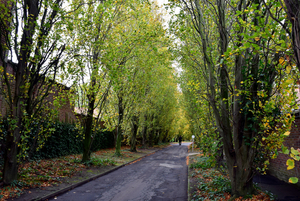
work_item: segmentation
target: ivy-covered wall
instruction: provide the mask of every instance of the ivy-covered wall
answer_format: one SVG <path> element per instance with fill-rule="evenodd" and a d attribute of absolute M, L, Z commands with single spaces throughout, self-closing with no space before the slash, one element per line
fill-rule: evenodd
<path fill-rule="evenodd" d="M 33 153 L 31 157 L 32 159 L 41 158 L 53 158 L 61 156 L 69 155 L 74 154 L 78 154 L 83 152 L 83 146 L 82 142 L 83 138 L 78 129 L 72 124 L 57 122 L 55 125 L 55 131 L 47 140 L 44 145 L 42 149 Z M 92 144 L 91 151 L 95 151 L 106 148 L 110 148 L 114 146 L 114 137 L 112 132 L 99 130 L 94 133 L 93 143 Z"/>
<path fill-rule="evenodd" d="M 37 159 L 52 158 L 69 155 L 75 154 L 79 154 L 83 152 L 83 142 L 82 144 L 83 137 L 80 133 L 74 124 L 72 124 L 61 122 L 55 122 L 52 126 L 55 130 L 53 134 L 46 139 L 41 149 L 36 150 L 37 145 L 33 145 L 34 143 L 33 137 L 28 141 L 29 147 L 29 159 Z M 106 148 L 110 148 L 114 146 L 114 137 L 113 132 L 105 131 L 99 129 L 99 130 L 94 133 L 93 141 L 91 151 L 95 151 Z M 5 145 L 5 137 L 0 139 L 0 143 L 1 147 Z M 5 136 L 5 130 L 6 125 L 1 125 L 2 131 L 3 136 Z M 0 156 L 3 156 L 4 149 L 0 149 Z M 35 137 L 35 129 L 33 129 L 31 135 Z M 4 163 L 0 160 L 0 164 Z"/>
<path fill-rule="evenodd" d="M 290 177 L 295 177 L 300 178 L 300 161 L 295 161 L 295 166 L 296 167 L 291 170 L 287 170 L 287 167 L 286 162 L 290 157 L 285 154 L 279 152 L 282 150 L 278 150 L 279 153 L 276 159 L 271 159 L 270 162 L 269 173 L 274 176 L 286 182 L 288 182 Z M 284 145 L 289 148 L 290 151 L 291 147 L 292 147 L 296 150 L 300 148 L 300 120 L 299 116 L 296 116 L 296 118 L 292 126 L 289 136 L 285 138 L 285 140 Z M 300 186 L 300 182 L 298 182 L 297 185 Z"/>

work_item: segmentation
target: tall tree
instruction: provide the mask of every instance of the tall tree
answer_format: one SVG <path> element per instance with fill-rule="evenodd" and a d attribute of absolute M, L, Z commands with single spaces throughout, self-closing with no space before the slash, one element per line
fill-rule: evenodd
<path fill-rule="evenodd" d="M 183 5 L 186 9 L 180 13 L 179 17 L 183 17 L 183 13 L 189 13 L 190 17 L 185 18 L 186 23 L 191 29 L 180 28 L 190 36 L 186 38 L 182 46 L 194 44 L 198 47 L 202 57 L 198 58 L 193 49 L 185 49 L 199 71 L 206 80 L 207 88 L 207 96 L 213 111 L 216 124 L 222 138 L 227 167 L 231 182 L 233 198 L 252 194 L 254 190 L 252 180 L 255 170 L 254 160 L 258 153 L 258 146 L 262 138 L 271 134 L 264 132 L 263 124 L 266 117 L 277 123 L 284 119 L 274 118 L 280 110 L 288 113 L 288 108 L 279 102 L 286 101 L 291 105 L 291 100 L 284 99 L 279 94 L 286 94 L 282 87 L 288 87 L 282 82 L 291 82 L 282 72 L 286 68 L 280 61 L 285 50 L 285 42 L 283 38 L 283 30 L 278 28 L 277 24 L 271 19 L 267 12 L 262 1 L 229 1 L 218 0 L 214 2 L 194 0 L 188 1 L 183 0 Z M 287 121 L 286 127 L 276 128 L 281 137 L 290 126 L 291 121 Z M 282 15 L 282 11 L 274 6 L 271 14 L 278 16 Z M 293 94 L 289 88 L 285 89 Z"/>
<path fill-rule="evenodd" d="M 115 2 L 105 1 L 80 1 L 74 0 L 72 6 L 75 11 L 69 21 L 66 32 L 70 41 L 70 52 L 75 58 L 69 62 L 69 65 L 64 74 L 63 78 L 70 76 L 77 95 L 75 100 L 75 105 L 84 116 L 82 123 L 82 129 L 84 136 L 83 155 L 82 162 L 86 162 L 90 160 L 92 140 L 93 133 L 101 120 L 102 113 L 108 96 L 111 85 L 111 80 L 108 75 L 109 73 L 109 69 L 112 64 L 108 62 L 110 42 L 112 32 L 114 28 L 118 26 L 118 23 L 126 18 L 123 14 L 122 10 L 124 6 L 124 1 Z M 80 8 L 76 9 L 79 3 L 83 4 Z M 78 68 L 74 68 L 74 66 L 78 66 Z"/>
<path fill-rule="evenodd" d="M 122 136 L 122 126 L 125 119 L 124 119 L 132 108 L 132 103 L 136 97 L 131 95 L 135 94 L 137 96 L 141 93 L 136 93 L 136 90 L 141 88 L 139 87 L 134 88 L 136 81 L 144 71 L 148 71 L 149 65 L 142 65 L 138 64 L 142 57 L 151 58 L 142 51 L 148 50 L 153 51 L 157 51 L 157 41 L 161 40 L 165 33 L 163 29 L 158 15 L 152 13 L 151 9 L 157 9 L 151 4 L 139 4 L 133 3 L 134 9 L 128 9 L 127 21 L 121 24 L 115 31 L 110 53 L 112 55 L 110 60 L 114 62 L 110 69 L 110 76 L 112 76 L 113 84 L 113 90 L 116 94 L 118 110 L 118 125 L 116 125 L 117 129 L 116 155 L 120 155 L 121 142 Z"/>
<path fill-rule="evenodd" d="M 10 7 L 5 4 L 0 5 L 2 14 L 0 15 L 1 33 L 6 39 L 5 44 L 1 46 L 1 51 L 7 51 L 5 55 L 1 54 L 0 58 L 2 63 L 1 70 L 1 79 L 4 84 L 1 90 L 7 104 L 6 119 L 8 122 L 8 133 L 6 137 L 5 153 L 4 158 L 3 183 L 9 184 L 18 178 L 18 165 L 19 161 L 17 156 L 20 151 L 19 147 L 22 137 L 26 137 L 26 130 L 31 123 L 27 123 L 36 119 L 45 104 L 45 100 L 55 79 L 65 47 L 61 39 L 60 34 L 61 30 L 59 26 L 66 12 L 62 9 L 64 1 L 60 0 L 51 1 L 45 0 L 36 0 L 30 1 L 20 0 L 10 1 Z M 8 61 L 5 56 L 16 63 L 13 67 L 12 72 L 9 68 Z M 8 24 L 10 26 L 2 26 Z"/>

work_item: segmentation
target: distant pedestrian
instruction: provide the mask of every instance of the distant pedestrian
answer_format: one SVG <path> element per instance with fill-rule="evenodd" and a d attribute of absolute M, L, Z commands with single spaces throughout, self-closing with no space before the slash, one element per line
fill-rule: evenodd
<path fill-rule="evenodd" d="M 179 135 L 179 145 L 181 145 L 182 139 L 181 135 L 180 137 Z"/>

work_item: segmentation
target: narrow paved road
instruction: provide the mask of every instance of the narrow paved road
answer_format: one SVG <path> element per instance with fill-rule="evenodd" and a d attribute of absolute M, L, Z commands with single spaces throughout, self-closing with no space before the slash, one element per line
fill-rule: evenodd
<path fill-rule="evenodd" d="M 126 166 L 86 184 L 76 188 L 52 200 L 55 201 L 59 200 L 64 201 L 146 201 L 150 200 L 157 201 L 187 201 L 187 188 L 188 184 L 187 177 L 187 163 L 186 165 L 187 147 L 188 143 L 183 143 L 183 146 L 173 145 L 147 157 L 135 163 Z"/>

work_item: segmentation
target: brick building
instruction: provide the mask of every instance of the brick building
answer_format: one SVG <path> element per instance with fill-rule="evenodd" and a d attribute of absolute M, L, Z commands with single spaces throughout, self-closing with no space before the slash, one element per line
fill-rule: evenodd
<path fill-rule="evenodd" d="M 51 88 L 49 95 L 44 99 L 44 103 L 48 106 L 53 108 L 53 101 L 59 97 L 64 97 L 64 100 L 59 102 L 60 106 L 58 109 L 58 115 L 57 119 L 62 122 L 72 123 L 76 121 L 76 118 L 74 113 L 74 109 L 71 105 L 69 100 L 66 95 L 68 92 L 69 88 L 61 84 L 55 83 Z M 5 38 L 8 37 L 7 28 L 9 24 L 8 20 L 11 13 L 7 9 L 10 5 L 8 4 L 9 0 L 0 0 L 0 12 L 4 13 L 0 21 L 0 65 L 2 68 L 5 63 L 6 65 L 6 69 L 8 74 L 15 76 L 15 73 L 17 68 L 17 64 L 7 60 L 6 56 Z M 4 97 L 4 94 L 0 92 L 0 113 L 3 118 L 7 115 L 7 104 Z M 12 94 L 15 90 L 15 83 L 13 78 L 10 79 Z M 2 90 L 6 88 L 4 81 L 0 79 L 0 86 Z M 41 87 L 39 90 L 45 89 L 45 87 Z M 36 91 L 35 94 L 39 94 Z M 38 90 L 38 86 L 37 89 Z"/>
<path fill-rule="evenodd" d="M 55 109 L 53 105 L 53 101 L 56 99 L 59 103 L 58 114 L 57 120 L 61 122 L 73 123 L 76 122 L 76 117 L 74 113 L 74 107 L 72 106 L 71 105 L 69 100 L 67 94 L 70 89 L 70 88 L 63 85 L 62 84 L 54 83 L 52 87 L 51 88 L 49 95 L 44 99 L 44 103 L 49 107 Z M 7 105 L 3 94 L 1 92 L 0 94 L 0 113 L 2 117 L 5 117 L 7 113 Z M 10 74 L 15 74 L 14 69 L 15 64 L 9 61 L 7 63 L 7 72 Z M 14 80 L 11 80 L 11 88 L 13 92 L 15 88 Z M 2 89 L 5 88 L 5 84 L 0 79 L 0 85 Z M 0 59 L 0 66 L 2 66 L 2 63 Z"/>

